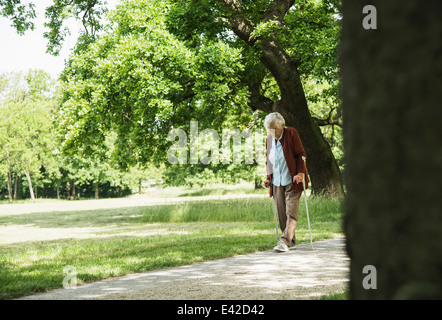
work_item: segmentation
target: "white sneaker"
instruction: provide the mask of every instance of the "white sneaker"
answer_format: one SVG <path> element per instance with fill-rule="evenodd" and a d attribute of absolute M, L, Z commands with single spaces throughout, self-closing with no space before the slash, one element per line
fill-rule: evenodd
<path fill-rule="evenodd" d="M 274 247 L 274 250 L 277 251 L 281 252 L 285 252 L 289 251 L 289 249 L 287 245 L 286 245 L 284 241 L 280 240 L 277 245 L 277 246 Z"/>

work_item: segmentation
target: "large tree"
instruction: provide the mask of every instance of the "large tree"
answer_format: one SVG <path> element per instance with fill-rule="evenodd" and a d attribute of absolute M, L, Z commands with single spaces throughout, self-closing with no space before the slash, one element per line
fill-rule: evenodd
<path fill-rule="evenodd" d="M 249 110 L 280 111 L 285 117 L 288 125 L 298 129 L 308 154 L 311 179 L 316 192 L 328 191 L 342 194 L 342 182 L 338 166 L 328 143 L 324 138 L 318 125 L 319 120 L 311 117 L 301 79 L 301 74 L 336 82 L 337 65 L 333 62 L 337 40 L 334 36 L 338 29 L 336 4 L 329 2 L 304 1 L 295 9 L 290 1 L 280 12 L 275 9 L 284 3 L 276 1 L 269 8 L 265 2 L 249 2 L 246 10 L 238 3 L 222 3 L 215 1 L 158 2 L 137 0 L 125 2 L 111 17 L 112 32 L 73 58 L 65 73 L 66 93 L 63 112 L 70 115 L 66 124 L 66 146 L 77 139 L 102 136 L 106 125 L 116 127 L 119 132 L 121 156 L 133 154 L 140 159 L 146 159 L 145 145 L 149 143 L 152 155 L 161 155 L 158 134 L 165 136 L 170 127 L 186 126 L 185 122 L 194 119 L 215 128 L 231 113 L 242 114 L 246 110 L 237 106 L 249 105 Z M 322 40 L 318 43 L 311 41 L 310 36 Z M 330 117 L 322 122 L 335 120 Z"/>
<path fill-rule="evenodd" d="M 278 111 L 285 117 L 287 125 L 298 129 L 307 153 L 312 184 L 315 192 L 343 193 L 341 174 L 329 144 L 322 135 L 319 124 L 329 124 L 337 118 L 317 119 L 311 116 L 302 81 L 308 76 L 314 75 L 315 79 L 336 81 L 337 66 L 334 60 L 337 44 L 339 1 L 296 1 L 284 0 L 266 1 L 212 0 L 192 1 L 172 1 L 174 5 L 168 14 L 169 18 L 169 29 L 188 44 L 193 42 L 197 44 L 201 35 L 221 38 L 225 43 L 242 48 L 245 59 L 245 70 L 241 76 L 241 82 L 247 87 L 249 94 L 248 104 L 252 110 L 261 110 L 266 113 Z M 270 79 L 276 82 L 277 92 L 264 88 Z M 237 36 L 232 38 L 232 31 Z"/>
<path fill-rule="evenodd" d="M 341 58 L 344 114 L 345 121 L 344 132 L 347 190 L 345 220 L 345 229 L 348 251 L 351 259 L 350 272 L 350 297 L 354 299 L 442 299 L 442 203 L 440 193 L 440 174 L 442 170 L 442 149 L 440 130 L 442 91 L 442 37 L 441 2 L 410 0 L 369 1 L 374 7 L 362 14 L 367 1 L 345 0 L 343 6 L 342 54 Z M 366 19 L 366 27 L 373 29 L 365 29 L 362 22 Z"/>
<path fill-rule="evenodd" d="M 318 125 L 310 115 L 304 90 L 299 72 L 300 65 L 305 62 L 298 58 L 299 50 L 290 54 L 278 38 L 277 26 L 283 25 L 286 16 L 295 1 L 272 1 L 265 11 L 265 15 L 261 15 L 258 23 L 254 23 L 251 17 L 249 18 L 244 7 L 237 1 L 227 1 L 221 1 L 227 6 L 229 15 L 227 15 L 228 23 L 236 34 L 251 47 L 257 47 L 260 52 L 259 58 L 262 63 L 271 73 L 277 82 L 280 92 L 279 99 L 270 99 L 260 93 L 259 81 L 250 81 L 249 86 L 251 95 L 250 106 L 267 112 L 278 111 L 285 117 L 287 125 L 296 127 L 299 132 L 307 153 L 312 184 L 316 193 L 326 190 L 339 193 L 343 193 L 341 175 L 335 159 L 329 145 L 322 135 Z M 255 32 L 260 25 L 264 30 L 270 26 L 270 32 Z M 305 4 L 313 6 L 313 2 Z M 330 10 L 329 14 L 336 13 Z"/>

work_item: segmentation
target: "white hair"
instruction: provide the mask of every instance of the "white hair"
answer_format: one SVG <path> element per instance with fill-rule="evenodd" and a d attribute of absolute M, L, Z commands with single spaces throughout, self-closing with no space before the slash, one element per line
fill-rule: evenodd
<path fill-rule="evenodd" d="M 285 121 L 281 114 L 277 112 L 272 112 L 274 113 L 270 113 L 265 117 L 264 124 L 265 128 L 268 129 L 270 128 L 268 127 L 284 128 L 285 124 Z"/>

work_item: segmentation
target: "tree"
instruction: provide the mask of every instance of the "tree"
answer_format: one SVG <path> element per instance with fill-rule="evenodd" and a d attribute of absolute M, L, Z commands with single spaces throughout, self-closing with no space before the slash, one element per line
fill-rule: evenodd
<path fill-rule="evenodd" d="M 291 11 L 295 1 L 286 0 L 272 1 L 268 6 L 266 1 L 253 1 L 219 0 L 225 7 L 219 10 L 220 20 L 226 22 L 237 36 L 241 39 L 250 47 L 257 50 L 259 60 L 272 75 L 278 85 L 280 94 L 278 99 L 270 99 L 261 93 L 261 84 L 263 75 L 257 78 L 249 78 L 248 85 L 251 97 L 249 104 L 252 109 L 259 109 L 265 112 L 278 111 L 284 116 L 287 125 L 296 127 L 299 132 L 308 156 L 311 179 L 314 191 L 318 193 L 328 191 L 332 193 L 343 194 L 342 180 L 338 166 L 327 142 L 324 138 L 317 124 L 310 115 L 300 74 L 300 70 L 306 61 L 302 59 L 302 51 L 298 48 L 288 47 L 280 33 L 290 32 L 290 18 L 296 23 L 298 19 L 302 20 L 302 11 L 307 7 L 315 7 L 315 2 L 303 1 L 298 7 Z M 330 15 L 337 14 L 336 7 L 337 2 L 331 1 L 324 1 L 318 6 Z M 316 22 L 323 23 L 319 17 Z"/>
<path fill-rule="evenodd" d="M 233 49 L 220 42 L 210 42 L 204 45 L 196 53 L 190 50 L 166 30 L 163 11 L 158 9 L 165 6 L 159 2 L 157 6 L 137 11 L 132 4 L 122 8 L 112 17 L 112 22 L 118 26 L 113 33 L 105 36 L 90 46 L 89 50 L 73 56 L 62 77 L 63 104 L 60 109 L 59 115 L 61 140 L 65 151 L 75 151 L 78 145 L 92 146 L 105 139 L 107 132 L 112 131 L 117 133 L 116 147 L 114 151 L 114 158 L 119 159 L 121 167 L 141 162 L 145 163 L 152 160 L 163 162 L 169 145 L 165 138 L 172 127 L 182 127 L 189 129 L 189 119 L 198 119 L 201 125 L 214 126 L 218 129 L 229 114 L 240 113 L 243 109 L 232 109 L 231 105 L 246 105 L 245 92 L 235 86 L 241 69 L 239 50 Z M 150 19 L 146 22 L 146 14 L 150 15 Z"/>
<path fill-rule="evenodd" d="M 442 82 L 442 42 L 434 40 L 442 33 L 442 21 L 440 17 L 442 6 L 440 2 L 410 0 L 405 3 L 397 0 L 385 1 L 376 0 L 369 2 L 377 10 L 377 29 L 365 29 L 362 23 L 367 14 L 362 14 L 366 1 L 344 0 L 341 63 L 342 73 L 347 192 L 345 211 L 345 231 L 347 239 L 347 249 L 351 259 L 350 270 L 350 298 L 355 299 L 442 299 L 442 252 L 440 178 L 442 170 L 442 145 L 440 141 L 440 128 L 442 92 L 440 86 Z M 376 268 L 377 289 L 365 289 L 363 285 L 364 277 L 371 276 L 362 270 L 369 265 Z M 409 17 L 413 17 L 414 23 L 410 23 Z"/>
<path fill-rule="evenodd" d="M 343 194 L 342 181 L 338 165 L 327 141 L 323 136 L 319 127 L 325 125 L 334 127 L 341 125 L 339 106 L 332 107 L 328 117 L 319 119 L 310 115 L 302 82 L 312 75 L 316 81 L 329 80 L 332 85 L 328 94 L 337 97 L 337 65 L 335 61 L 339 26 L 339 0 L 324 0 L 320 1 L 306 0 L 296 1 L 292 0 L 258 1 L 242 0 L 197 0 L 160 2 L 159 1 L 126 1 L 119 10 L 123 13 L 117 23 L 132 19 L 127 14 L 133 9 L 136 16 L 158 17 L 152 10 L 156 10 L 167 14 L 167 21 L 160 23 L 162 27 L 173 33 L 189 48 L 198 48 L 209 41 L 217 43 L 221 41 L 226 45 L 240 48 L 243 54 L 245 70 L 241 71 L 237 86 L 243 85 L 249 98 L 248 104 L 252 110 L 260 110 L 265 112 L 278 111 L 284 115 L 288 125 L 295 126 L 299 131 L 309 157 L 309 168 L 314 191 L 318 193 L 325 191 L 339 194 Z M 106 11 L 103 6 L 103 2 L 95 0 L 55 0 L 53 5 L 47 8 L 46 14 L 50 19 L 48 25 L 51 31 L 45 35 L 49 40 L 48 51 L 56 54 L 67 30 L 62 26 L 65 19 L 72 16 L 82 21 L 84 26 L 84 31 L 75 52 L 81 52 L 97 39 L 97 30 L 103 30 L 100 19 Z M 27 7 L 18 0 L 1 0 L 0 5 L 4 7 L 4 16 L 10 17 L 19 32 L 33 26 L 27 21 L 35 15 L 32 4 Z M 184 97 L 194 100 L 196 91 L 202 90 L 201 81 L 190 80 L 181 84 L 185 94 L 180 94 L 178 100 L 182 102 Z M 133 32 L 137 28 L 123 23 L 123 33 Z M 208 93 L 211 98 L 220 93 L 225 98 L 225 91 L 212 91 L 209 85 Z M 205 106 L 206 116 L 211 114 L 218 106 L 214 106 L 211 111 Z M 141 23 L 136 23 L 141 30 L 147 30 Z M 212 68 L 214 63 L 208 63 L 206 67 Z M 176 97 L 169 102 L 176 104 Z"/>
<path fill-rule="evenodd" d="M 12 201 L 12 170 L 14 167 L 24 173 L 28 183 L 31 199 L 34 200 L 34 189 L 32 183 L 32 176 L 38 177 L 40 173 L 40 168 L 42 164 L 42 158 L 45 153 L 50 152 L 50 133 L 53 128 L 51 119 L 51 115 L 54 106 L 49 99 L 44 96 L 44 93 L 49 91 L 51 83 L 49 75 L 42 71 L 36 70 L 32 70 L 24 76 L 21 74 L 16 74 L 11 76 L 8 89 L 4 91 L 4 96 L 1 101 L 0 114 L 2 121 L 0 125 L 0 145 L 2 157 L 6 158 L 7 168 L 9 197 Z"/>
<path fill-rule="evenodd" d="M 19 171 L 17 164 L 21 145 L 17 139 L 16 125 L 17 117 L 16 105 L 21 103 L 25 99 L 26 93 L 23 85 L 23 78 L 21 74 L 2 74 L 3 83 L 2 88 L 2 93 L 0 103 L 0 117 L 2 120 L 0 123 L 0 138 L 1 162 L 5 163 L 4 169 L 6 170 L 8 195 L 10 201 L 13 201 L 14 197 L 13 184 L 13 174 L 15 174 Z"/>

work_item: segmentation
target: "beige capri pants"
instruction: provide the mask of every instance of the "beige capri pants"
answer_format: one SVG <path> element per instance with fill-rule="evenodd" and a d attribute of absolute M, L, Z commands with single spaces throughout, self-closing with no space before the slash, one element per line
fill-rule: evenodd
<path fill-rule="evenodd" d="M 293 192 L 293 184 L 291 183 L 286 186 L 273 186 L 273 195 L 274 209 L 277 213 L 282 234 L 281 238 L 289 247 L 295 245 L 296 241 L 295 232 L 297 226 L 298 218 L 299 200 L 301 196 L 302 192 L 296 193 Z"/>

